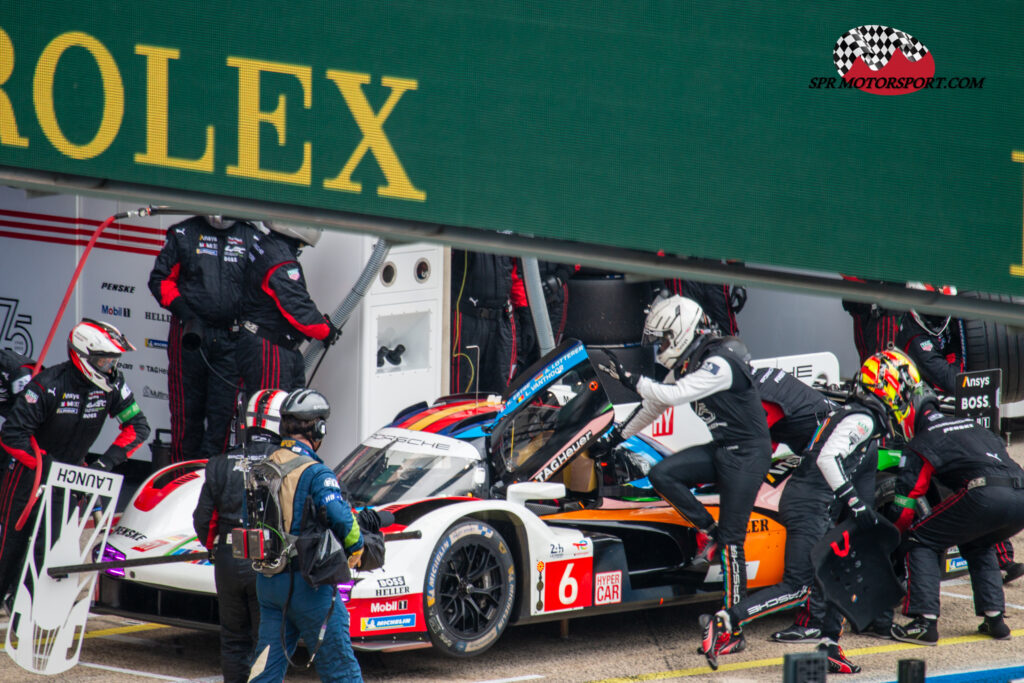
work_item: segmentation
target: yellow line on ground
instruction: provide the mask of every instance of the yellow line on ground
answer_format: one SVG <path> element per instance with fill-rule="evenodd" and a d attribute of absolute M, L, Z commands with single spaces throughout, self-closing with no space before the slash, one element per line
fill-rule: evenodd
<path fill-rule="evenodd" d="M 82 637 L 87 638 L 93 638 L 137 632 L 157 629 L 168 628 L 167 625 L 151 623 L 143 623 L 134 625 L 104 629 L 88 632 Z"/>
<path fill-rule="evenodd" d="M 627 677 L 603 679 L 593 683 L 629 683 L 637 681 L 648 681 L 687 677 L 698 675 L 707 675 L 712 672 L 708 666 L 633 675 Z M 845 649 L 845 655 L 850 656 L 877 654 L 924 648 L 929 646 L 898 642 L 892 644 L 854 649 Z M 751 669 L 772 666 L 780 666 L 785 662 L 781 656 L 775 658 L 720 664 L 717 672 Z M 947 646 L 979 641 L 991 640 L 990 637 L 979 634 L 939 639 L 937 646 Z M 1024 636 L 1024 629 L 1011 631 L 1011 636 Z"/>
<path fill-rule="evenodd" d="M 166 625 L 150 623 L 143 623 L 134 625 L 104 629 L 85 633 L 82 637 L 83 639 L 96 638 L 114 635 L 166 628 Z M 44 639 L 38 639 L 36 643 L 43 643 Z M 4 647 L 0 644 L 0 651 L 5 651 Z"/>

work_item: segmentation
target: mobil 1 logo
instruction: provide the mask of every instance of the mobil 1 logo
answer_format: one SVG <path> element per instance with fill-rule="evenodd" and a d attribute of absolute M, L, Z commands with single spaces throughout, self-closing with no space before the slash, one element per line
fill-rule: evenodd
<path fill-rule="evenodd" d="M 957 374 L 955 390 L 955 416 L 960 417 L 969 417 L 974 419 L 980 424 L 998 434 L 1000 430 L 999 417 L 999 394 L 1001 383 L 1001 369 L 995 369 Z"/>

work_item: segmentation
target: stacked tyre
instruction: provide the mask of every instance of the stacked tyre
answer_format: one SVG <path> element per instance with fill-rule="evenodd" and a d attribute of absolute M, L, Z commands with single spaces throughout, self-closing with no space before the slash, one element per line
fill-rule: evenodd
<path fill-rule="evenodd" d="M 1024 335 L 1012 333 L 1004 324 L 983 320 L 963 320 L 966 371 L 973 371 L 999 368 L 1002 372 L 1002 379 L 1000 399 L 1002 403 L 1011 403 L 1024 399 Z M 1024 298 L 976 292 L 965 292 L 965 295 L 979 299 L 1024 304 Z"/>
<path fill-rule="evenodd" d="M 614 356 L 631 372 L 651 376 L 654 372 L 654 360 L 651 348 L 640 346 L 646 307 L 652 296 L 650 284 L 642 282 L 627 282 L 621 274 L 588 270 L 569 279 L 569 300 L 564 337 L 578 339 L 584 343 L 594 364 L 606 364 L 610 356 Z M 613 403 L 625 403 L 639 401 L 639 396 L 598 369 L 601 382 Z"/>

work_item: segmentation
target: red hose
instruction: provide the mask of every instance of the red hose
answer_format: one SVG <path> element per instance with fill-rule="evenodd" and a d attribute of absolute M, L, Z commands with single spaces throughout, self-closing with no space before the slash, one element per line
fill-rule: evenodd
<path fill-rule="evenodd" d="M 32 372 L 34 377 L 39 372 L 49 347 L 55 335 L 81 272 L 89 254 L 101 233 L 119 217 L 127 217 L 127 214 L 116 214 L 109 217 L 100 224 L 93 233 L 82 255 L 74 272 L 58 312 Z M 33 435 L 31 442 L 36 460 L 35 466 L 33 488 L 29 499 L 24 509 L 16 523 L 16 530 L 21 530 L 25 524 L 39 496 L 40 485 L 43 467 L 43 460 L 41 451 Z"/>

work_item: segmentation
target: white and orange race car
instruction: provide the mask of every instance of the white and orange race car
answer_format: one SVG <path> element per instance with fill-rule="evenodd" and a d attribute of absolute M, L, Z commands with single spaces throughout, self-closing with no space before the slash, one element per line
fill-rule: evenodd
<path fill-rule="evenodd" d="M 357 649 L 385 651 L 434 646 L 454 656 L 475 656 L 494 644 L 507 626 L 690 602 L 717 600 L 722 587 L 720 566 L 696 572 L 689 566 L 697 548 L 696 529 L 650 490 L 646 472 L 671 450 L 641 434 L 610 450 L 600 448 L 599 437 L 611 427 L 615 413 L 583 345 L 569 340 L 546 356 L 501 397 L 450 396 L 406 409 L 389 425 L 370 436 L 335 469 L 355 507 L 372 506 L 392 513 L 395 523 L 385 528 L 387 556 L 383 569 L 355 573 L 354 583 L 342 587 L 350 614 L 352 643 Z M 171 467 L 155 474 L 136 494 L 108 540 L 102 559 L 146 557 L 202 550 L 189 525 L 204 473 L 202 460 Z M 94 610 L 173 624 L 216 626 L 213 571 L 206 563 L 130 568 L 102 576 Z M 745 548 L 749 588 L 768 586 L 781 580 L 786 532 L 777 517 L 778 488 L 794 465 L 793 456 L 777 459 L 751 516 Z M 711 486 L 696 491 L 713 515 L 717 515 L 717 497 Z"/>

